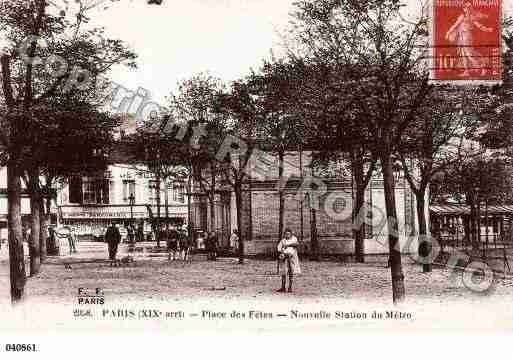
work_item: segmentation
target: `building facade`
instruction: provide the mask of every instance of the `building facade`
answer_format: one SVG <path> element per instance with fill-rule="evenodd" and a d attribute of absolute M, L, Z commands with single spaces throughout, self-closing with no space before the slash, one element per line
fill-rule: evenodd
<path fill-rule="evenodd" d="M 111 164 L 106 171 L 89 176 L 70 178 L 64 186 L 58 190 L 57 206 L 60 224 L 74 226 L 79 236 L 97 236 L 105 231 L 106 227 L 113 221 L 127 227 L 132 221 L 135 227 L 142 227 L 146 234 L 151 233 L 151 219 L 158 216 L 157 193 L 160 189 L 160 217 L 162 223 L 188 224 L 188 198 L 185 183 L 174 181 L 161 181 L 158 189 L 156 177 L 142 166 L 134 166 L 126 164 Z"/>
<path fill-rule="evenodd" d="M 309 252 L 313 226 L 316 231 L 321 254 L 350 255 L 354 253 L 353 222 L 353 207 L 355 191 L 351 173 L 343 163 L 319 173 L 313 173 L 310 166 L 311 154 L 306 152 L 296 152 L 286 152 L 282 182 L 284 197 L 284 227 L 291 229 L 300 241 L 302 252 Z M 274 252 L 278 242 L 279 202 L 279 189 L 277 158 L 269 153 L 261 153 L 260 158 L 252 159 L 248 166 L 250 174 L 243 188 L 242 221 L 241 235 L 245 240 L 245 250 L 248 255 L 269 254 Z M 384 189 L 382 177 L 377 173 L 370 182 L 365 193 L 365 232 L 364 252 L 368 255 L 382 255 L 388 253 L 388 232 L 385 207 Z M 235 194 L 225 188 L 220 188 L 215 203 L 215 228 L 211 228 L 209 220 L 211 210 L 205 195 L 198 192 L 194 193 L 192 221 L 204 230 L 215 230 L 220 236 L 221 244 L 227 245 L 230 232 L 237 227 Z M 417 239 L 414 235 L 417 221 L 415 197 L 401 174 L 397 172 L 395 192 L 401 250 L 406 253 L 418 252 Z M 306 189 L 309 181 L 320 185 L 322 190 L 307 194 Z"/>

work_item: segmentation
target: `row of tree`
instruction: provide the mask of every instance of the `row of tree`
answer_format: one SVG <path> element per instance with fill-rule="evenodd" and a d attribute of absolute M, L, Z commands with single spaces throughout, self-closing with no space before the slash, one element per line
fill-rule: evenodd
<path fill-rule="evenodd" d="M 405 296 L 395 196 L 394 171 L 401 169 L 416 198 L 420 256 L 429 258 L 431 250 L 426 215 L 427 195 L 430 184 L 441 177 L 459 180 L 460 185 L 468 175 L 461 167 L 467 163 L 482 169 L 482 161 L 497 163 L 498 158 L 490 154 L 489 148 L 509 145 L 507 111 L 499 111 L 502 105 L 509 102 L 511 47 L 507 46 L 504 54 L 506 74 L 503 85 L 492 88 L 462 88 L 447 86 L 435 87 L 429 83 L 427 14 L 419 14 L 415 21 L 405 21 L 401 15 L 402 2 L 395 0 L 340 1 L 322 0 L 304 0 L 295 3 L 283 58 L 263 62 L 261 68 L 227 86 L 205 73 L 180 83 L 178 93 L 169 97 L 169 112 L 152 133 L 171 137 L 170 148 L 181 148 L 180 156 L 167 164 L 184 166 L 206 194 L 210 204 L 213 224 L 215 194 L 222 185 L 234 190 L 237 206 L 237 228 L 242 229 L 243 186 L 252 174 L 244 170 L 250 163 L 251 154 L 258 150 L 268 151 L 276 155 L 279 183 L 283 182 L 284 157 L 287 151 L 311 150 L 314 154 L 314 163 L 319 166 L 342 159 L 350 164 L 356 189 L 353 216 L 354 223 L 363 222 L 366 187 L 378 169 L 384 182 L 390 260 L 394 301 L 401 301 Z M 364 261 L 364 226 L 354 226 L 355 254 L 358 261 Z M 279 208 L 277 238 L 281 237 L 284 224 L 284 185 L 278 188 Z M 504 39 L 511 45 L 510 22 L 504 21 Z M 220 151 L 229 136 L 232 146 L 230 153 Z M 431 260 L 426 260 L 423 269 L 431 272 Z M 243 249 L 241 245 L 239 256 L 243 263 Z M 472 204 L 472 196 L 465 192 L 468 201 Z M 187 133 L 178 134 L 182 128 L 188 129 Z M 459 177 L 448 174 L 460 171 Z M 241 244 L 244 240 L 245 234 L 241 232 Z"/>
<path fill-rule="evenodd" d="M 485 155 L 483 145 L 497 144 L 500 137 L 507 146 L 508 112 L 500 106 L 510 102 L 511 35 L 507 31 L 509 24 L 505 23 L 505 79 L 503 85 L 490 89 L 435 88 L 429 83 L 427 63 L 427 16 L 421 13 L 415 21 L 405 21 L 401 15 L 402 3 L 397 0 L 336 1 L 330 0 L 303 0 L 295 3 L 283 58 L 265 61 L 261 68 L 227 86 L 212 76 L 202 74 L 181 83 L 177 94 L 170 97 L 168 112 L 155 121 L 149 121 L 130 140 L 134 162 L 143 163 L 163 181 L 176 177 L 194 179 L 207 195 L 212 210 L 219 187 L 230 188 L 236 194 L 237 226 L 241 230 L 244 187 L 250 178 L 251 156 L 258 150 L 271 151 L 278 159 L 277 169 L 280 184 L 284 182 L 284 159 L 286 151 L 308 149 L 315 153 L 315 163 L 321 165 L 341 159 L 350 163 L 356 189 L 353 221 L 362 222 L 366 186 L 378 169 L 384 182 L 393 300 L 402 301 L 405 295 L 395 196 L 394 170 L 401 168 L 417 199 L 418 234 L 422 239 L 421 255 L 429 256 L 425 203 L 427 187 L 438 175 L 457 168 L 465 176 L 461 164 Z M 101 111 L 100 105 L 105 96 L 100 79 L 113 65 L 124 62 L 133 67 L 135 56 L 121 41 L 105 38 L 101 29 L 84 29 L 91 7 L 80 1 L 72 15 L 60 13 L 54 15 L 44 0 L 4 2 L 1 9 L 0 24 L 10 44 L 1 56 L 2 84 L 2 124 L 3 160 L 8 169 L 9 235 L 12 298 L 15 303 L 22 298 L 25 281 L 21 227 L 20 198 L 24 179 L 32 201 L 31 275 L 37 273 L 41 256 L 41 217 L 46 223 L 51 190 L 59 180 L 88 171 L 84 163 L 98 169 L 104 165 L 116 119 Z M 364 261 L 364 226 L 355 226 L 356 259 Z M 284 187 L 280 185 L 278 238 L 282 235 L 284 223 Z M 86 69 L 92 80 L 83 85 L 73 68 Z M 245 233 L 240 232 L 239 262 L 243 263 Z M 66 61 L 66 67 L 58 61 L 36 62 L 36 56 L 43 59 L 58 56 Z M 472 149 L 472 142 L 479 142 L 479 150 Z M 45 46 L 38 46 L 37 38 L 45 40 Z M 70 83 L 81 84 L 70 91 Z M 432 270 L 427 262 L 424 271 Z"/>

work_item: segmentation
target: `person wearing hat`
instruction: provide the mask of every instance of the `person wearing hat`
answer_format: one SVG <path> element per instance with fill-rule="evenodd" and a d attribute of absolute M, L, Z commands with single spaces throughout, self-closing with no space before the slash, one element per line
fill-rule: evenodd
<path fill-rule="evenodd" d="M 111 267 L 114 263 L 115 264 L 118 247 L 119 244 L 121 240 L 121 235 L 119 230 L 115 224 L 111 222 L 111 224 L 107 229 L 105 236 L 105 241 L 107 242 L 108 246 L 109 255 L 109 259 L 111 262 Z"/>

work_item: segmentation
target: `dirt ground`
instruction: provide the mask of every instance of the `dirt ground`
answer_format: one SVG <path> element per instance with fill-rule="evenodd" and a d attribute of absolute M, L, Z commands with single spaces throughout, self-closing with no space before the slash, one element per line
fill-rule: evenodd
<path fill-rule="evenodd" d="M 279 304 L 289 307 L 302 306 L 319 309 L 329 305 L 359 307 L 392 307 L 392 296 L 390 270 L 384 263 L 370 263 L 360 264 L 329 261 L 318 262 L 302 261 L 301 265 L 302 273 L 295 280 L 293 293 L 277 293 L 276 289 L 280 286 L 280 279 L 276 274 L 276 262 L 248 259 L 244 265 L 240 265 L 233 258 L 221 258 L 217 261 L 207 261 L 203 258 L 196 258 L 188 264 L 180 260 L 168 262 L 166 254 L 139 253 L 134 255 L 134 265 L 111 268 L 107 262 L 98 262 L 108 256 L 104 243 L 81 242 L 78 247 L 79 253 L 50 259 L 43 265 L 41 274 L 27 280 L 26 296 L 29 303 L 43 303 L 56 306 L 76 305 L 78 288 L 102 288 L 107 303 L 119 302 L 169 304 L 191 304 L 197 301 L 211 305 L 227 305 L 238 306 L 242 302 L 263 307 Z M 404 258 L 404 267 L 407 307 L 425 311 L 426 305 L 434 308 L 426 319 L 438 315 L 442 318 L 453 315 L 453 308 L 463 308 L 458 312 L 469 325 L 484 325 L 482 321 L 474 321 L 476 308 L 491 327 L 498 321 L 507 326 L 513 326 L 513 310 L 510 304 L 513 297 L 513 279 L 496 278 L 491 289 L 484 293 L 474 293 L 464 286 L 459 275 L 447 270 L 437 269 L 427 275 L 408 258 Z M 6 248 L 2 247 L 0 254 L 0 304 L 8 305 L 9 300 L 8 264 Z M 127 254 L 126 244 L 120 247 L 120 258 Z M 63 262 L 72 262 L 71 269 L 64 267 Z M 94 263 L 79 263 L 90 260 Z"/>
<path fill-rule="evenodd" d="M 104 243 L 80 242 L 78 254 L 49 258 L 39 275 L 28 279 L 26 295 L 54 303 L 75 299 L 78 287 L 92 288 L 97 287 L 105 288 L 107 296 L 140 300 L 151 299 L 176 299 L 207 295 L 216 298 L 239 298 L 280 297 L 284 295 L 276 292 L 281 280 L 276 274 L 276 262 L 248 259 L 244 265 L 239 265 L 233 258 L 222 258 L 214 262 L 201 257 L 194 258 L 192 262 L 168 261 L 165 254 L 138 253 L 134 255 L 135 264 L 119 267 L 110 267 L 107 262 L 97 262 L 108 255 Z M 385 300 L 392 297 L 389 269 L 382 263 L 359 264 L 328 261 L 319 262 L 301 261 L 302 274 L 295 278 L 294 293 L 285 295 L 296 298 L 319 299 L 326 298 L 370 300 Z M 451 272 L 439 269 L 430 274 L 422 273 L 419 266 L 412 264 L 409 258 L 403 259 L 407 295 L 417 300 L 429 300 L 433 301 L 463 298 L 482 298 L 484 294 L 471 292 L 457 279 L 462 276 L 455 275 L 456 280 L 450 280 Z M 7 249 L 2 247 L 0 261 L 0 299 L 8 299 L 8 272 Z M 513 296 L 513 281 L 499 278 L 487 296 Z M 119 257 L 127 255 L 127 245 L 121 245 Z M 71 270 L 64 267 L 63 262 L 73 263 Z M 80 263 L 92 260 L 94 263 Z"/>

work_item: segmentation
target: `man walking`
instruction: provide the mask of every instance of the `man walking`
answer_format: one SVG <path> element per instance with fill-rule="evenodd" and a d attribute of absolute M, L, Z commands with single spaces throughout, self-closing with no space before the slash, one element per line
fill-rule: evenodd
<path fill-rule="evenodd" d="M 108 246 L 110 264 L 111 266 L 116 264 L 116 256 L 121 237 L 119 230 L 113 222 L 107 229 L 105 236 L 105 241 L 107 242 Z"/>
<path fill-rule="evenodd" d="M 218 244 L 218 240 L 217 236 L 215 232 L 210 232 L 208 235 L 206 242 L 206 247 L 208 254 L 207 259 L 215 261 L 217 258 Z"/>
<path fill-rule="evenodd" d="M 187 259 L 187 255 L 189 250 L 189 241 L 185 230 L 181 229 L 178 229 L 178 257 L 185 261 Z"/>

